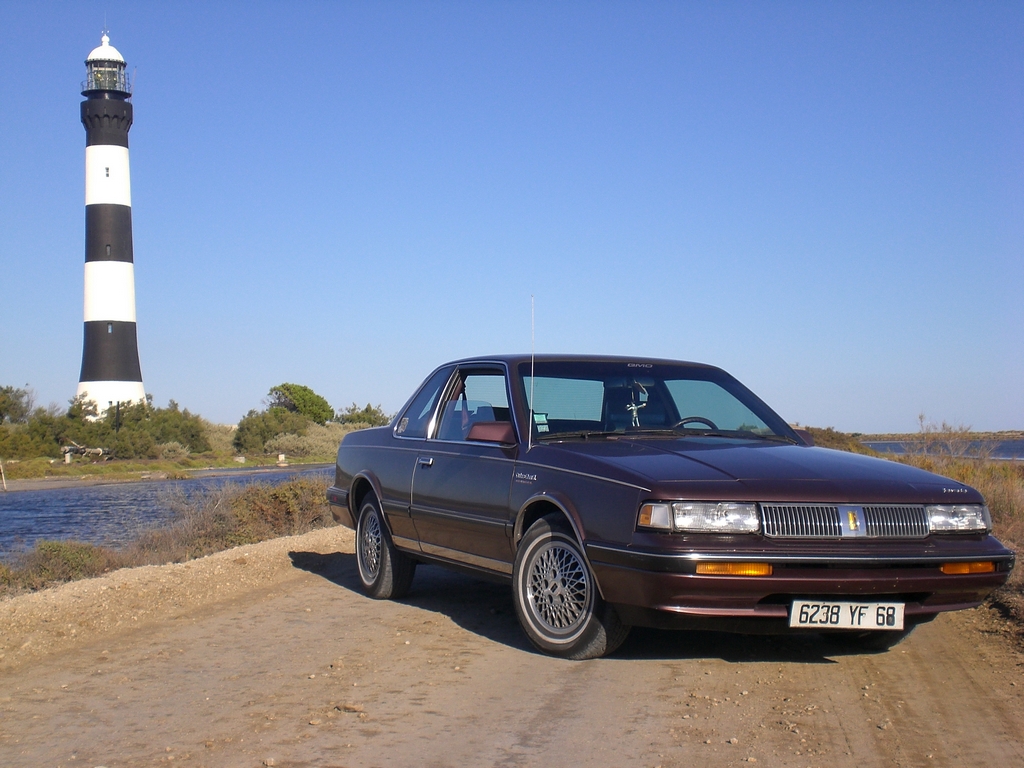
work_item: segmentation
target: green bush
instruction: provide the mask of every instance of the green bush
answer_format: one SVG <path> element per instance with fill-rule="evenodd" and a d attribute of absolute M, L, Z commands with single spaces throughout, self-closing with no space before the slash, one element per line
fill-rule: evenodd
<path fill-rule="evenodd" d="M 323 424 L 334 416 L 334 411 L 326 399 L 316 393 L 311 389 L 303 385 L 284 383 L 278 386 L 272 387 L 268 395 L 269 409 L 283 408 L 294 413 L 298 413 L 318 424 Z"/>
<path fill-rule="evenodd" d="M 188 457 L 190 452 L 188 448 L 175 441 L 171 441 L 157 446 L 158 453 L 160 458 L 165 460 L 176 461 L 184 459 Z"/>
<path fill-rule="evenodd" d="M 339 411 L 335 419 L 338 423 L 347 424 L 360 424 L 372 427 L 379 426 L 384 426 L 390 423 L 392 417 L 385 413 L 380 405 L 374 406 L 368 403 L 364 408 L 360 409 L 354 401 L 351 406 L 347 407 L 344 411 Z"/>
<path fill-rule="evenodd" d="M 304 435 L 310 422 L 305 416 L 282 408 L 273 407 L 263 412 L 252 410 L 240 421 L 232 443 L 240 453 L 266 453 L 266 443 L 276 436 L 287 433 Z"/>
<path fill-rule="evenodd" d="M 25 556 L 22 579 L 29 586 L 37 588 L 53 583 L 69 581 L 99 575 L 113 568 L 119 567 L 119 559 L 116 553 L 111 550 L 93 545 L 74 541 L 53 541 L 45 540 L 37 543 L 34 549 Z"/>
<path fill-rule="evenodd" d="M 199 453 L 211 450 L 202 418 L 183 410 L 172 400 L 166 408 L 154 408 L 150 402 L 122 404 L 120 408 L 110 407 L 102 414 L 97 414 L 94 404 L 77 397 L 70 401 L 66 413 L 55 407 L 36 409 L 19 423 L 0 423 L 0 457 L 25 459 L 43 456 L 57 458 L 61 456 L 61 447 L 74 444 L 90 448 L 105 448 L 118 458 L 154 458 L 159 455 L 158 445 L 176 442 L 191 452 Z"/>

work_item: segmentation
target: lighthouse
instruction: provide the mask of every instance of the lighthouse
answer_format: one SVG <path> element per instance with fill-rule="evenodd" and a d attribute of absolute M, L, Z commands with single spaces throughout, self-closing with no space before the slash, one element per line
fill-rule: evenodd
<path fill-rule="evenodd" d="M 137 342 L 128 139 L 128 133 L 133 121 L 133 108 L 125 61 L 103 32 L 101 43 L 86 58 L 86 79 L 82 85 L 81 119 L 86 131 L 85 174 L 85 210 L 84 337 L 82 363 L 77 395 L 95 403 L 100 414 L 113 405 L 145 400 Z"/>

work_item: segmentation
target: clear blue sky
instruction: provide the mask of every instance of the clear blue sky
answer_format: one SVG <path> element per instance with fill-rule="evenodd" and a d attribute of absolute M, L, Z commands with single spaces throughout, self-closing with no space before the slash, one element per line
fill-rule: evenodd
<path fill-rule="evenodd" d="M 144 383 L 160 406 L 172 399 L 216 422 L 235 422 L 280 382 L 306 383 L 337 407 L 370 401 L 395 411 L 432 367 L 457 356 L 530 350 L 530 295 L 535 295 L 537 351 L 669 356 L 721 365 L 746 383 L 789 421 L 853 431 L 914 431 L 918 414 L 988 430 L 1024 428 L 1024 4 L 1019 2 L 479 3 L 286 3 L 0 2 L 0 106 L 0 384 L 31 385 L 40 404 L 65 402 L 74 395 L 81 361 L 84 242 L 84 132 L 78 117 L 84 61 L 104 26 L 136 75 L 130 138 L 138 326 Z"/>

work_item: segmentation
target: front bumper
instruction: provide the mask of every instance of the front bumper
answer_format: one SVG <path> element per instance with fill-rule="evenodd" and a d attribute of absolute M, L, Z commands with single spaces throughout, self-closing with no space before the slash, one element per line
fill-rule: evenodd
<path fill-rule="evenodd" d="M 909 624 L 929 619 L 939 612 L 976 607 L 991 591 L 1005 583 L 1014 565 L 1014 554 L 990 536 L 963 541 L 932 541 L 915 551 L 905 545 L 894 545 L 823 548 L 804 542 L 797 546 L 736 547 L 734 540 L 699 549 L 666 552 L 588 543 L 586 552 L 604 600 L 615 605 L 625 622 L 647 626 L 724 628 L 742 631 L 786 631 L 790 604 L 797 598 L 816 598 L 903 602 Z M 774 566 L 771 576 L 716 576 L 696 574 L 697 563 L 711 561 L 766 562 Z M 947 576 L 939 568 L 944 563 L 982 560 L 995 562 L 995 573 Z"/>

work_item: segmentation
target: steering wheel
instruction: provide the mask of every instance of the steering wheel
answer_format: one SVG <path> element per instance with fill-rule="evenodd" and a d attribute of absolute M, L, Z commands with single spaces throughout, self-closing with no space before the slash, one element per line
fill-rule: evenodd
<path fill-rule="evenodd" d="M 717 425 L 711 420 L 705 417 L 699 416 L 689 416 L 682 419 L 673 425 L 673 429 L 692 423 L 701 423 L 707 425 L 712 430 L 718 431 Z"/>

